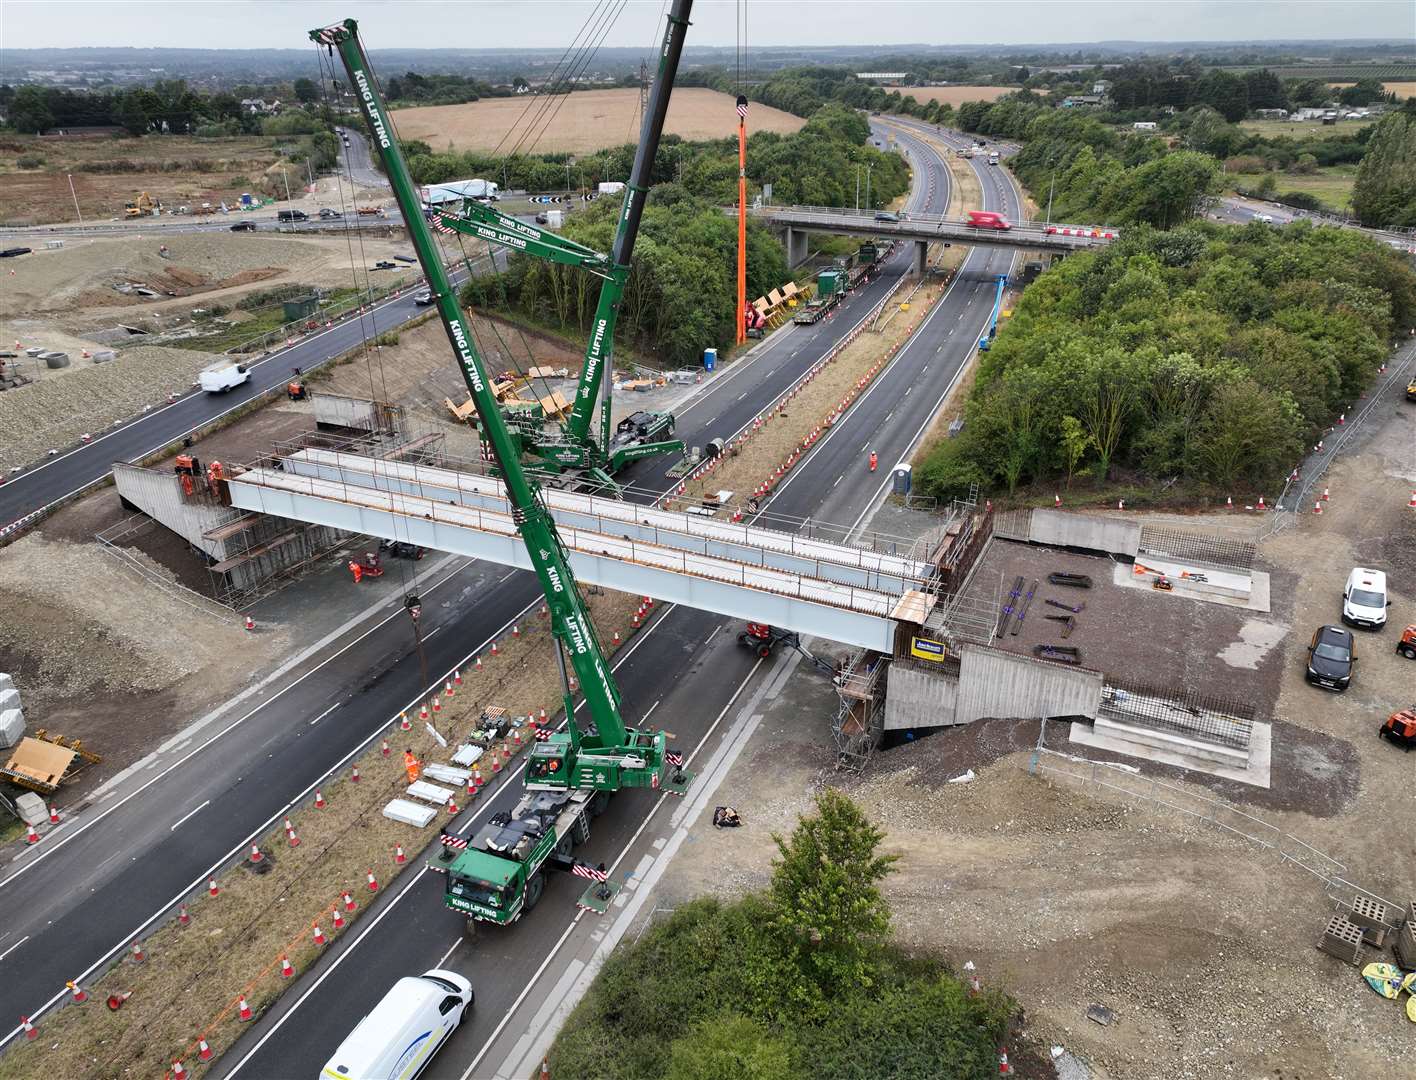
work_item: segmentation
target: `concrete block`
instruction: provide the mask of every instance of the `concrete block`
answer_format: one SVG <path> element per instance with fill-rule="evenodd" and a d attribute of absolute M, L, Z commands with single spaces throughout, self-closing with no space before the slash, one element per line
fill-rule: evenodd
<path fill-rule="evenodd" d="M 15 708 L 11 708 L 0 711 L 0 748 L 7 749 L 14 746 L 25 736 L 25 720 L 22 710 Z"/>
<path fill-rule="evenodd" d="M 1357 926 L 1378 930 L 1388 927 L 1394 920 L 1395 914 L 1383 903 L 1364 896 L 1359 896 L 1354 899 L 1348 919 Z"/>
<path fill-rule="evenodd" d="M 15 689 L 14 683 L 11 674 L 0 672 L 0 691 Z"/>
<path fill-rule="evenodd" d="M 48 820 L 48 809 L 40 796 L 32 792 L 26 792 L 15 799 L 15 805 L 25 823 L 29 825 L 37 825 Z"/>
<path fill-rule="evenodd" d="M 433 803 L 439 806 L 445 806 L 448 801 L 456 793 L 449 789 L 420 780 L 408 786 L 405 793 L 411 797 Z"/>
<path fill-rule="evenodd" d="M 462 786 L 466 784 L 471 775 L 470 770 L 442 764 L 428 764 L 423 769 L 423 775 L 431 779 L 450 784 Z"/>
<path fill-rule="evenodd" d="M 21 709 L 21 699 L 18 690 L 12 688 L 0 688 L 0 712 L 11 709 Z"/>
<path fill-rule="evenodd" d="M 1416 920 L 1409 920 L 1402 925 L 1397 932 L 1394 944 L 1395 953 L 1403 968 L 1410 970 L 1416 970 Z"/>
<path fill-rule="evenodd" d="M 383 809 L 382 814 L 389 819 L 421 828 L 426 827 L 437 815 L 437 809 L 427 807 L 402 799 L 393 799 Z"/>
<path fill-rule="evenodd" d="M 1360 964 L 1363 951 L 1363 935 L 1362 928 L 1351 922 L 1345 914 L 1340 913 L 1332 916 L 1323 933 L 1318 947 L 1323 951 L 1346 962 L 1356 965 Z"/>
<path fill-rule="evenodd" d="M 469 768 L 475 764 L 485 752 L 483 748 L 472 744 L 461 744 L 451 759 L 455 764 Z"/>

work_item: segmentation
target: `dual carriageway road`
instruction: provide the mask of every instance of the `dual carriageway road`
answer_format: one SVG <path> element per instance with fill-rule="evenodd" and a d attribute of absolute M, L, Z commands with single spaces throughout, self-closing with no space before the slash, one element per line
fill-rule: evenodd
<path fill-rule="evenodd" d="M 151 778 L 140 774 L 115 800 L 31 859 L 12 864 L 0 880 L 0 902 L 12 930 L 0 962 L 0 1010 L 33 1014 L 71 979 L 118 951 L 260 833 L 327 772 L 383 731 L 401 708 L 420 697 L 417 659 L 409 655 L 406 628 L 394 614 L 367 631 L 335 640 L 248 714 L 221 720 L 227 727 Z M 779 489 L 769 509 L 829 521 L 860 521 L 881 495 L 883 475 L 865 471 L 863 444 L 874 447 L 886 465 L 903 457 L 971 353 L 992 304 L 992 284 L 972 280 L 1012 262 L 1008 254 L 974 250 L 956 284 L 873 387 Z M 441 879 L 413 872 L 386 893 L 384 905 L 330 949 L 319 965 L 225 1060 L 229 1076 L 315 1075 L 329 1052 L 396 974 L 432 967 L 460 939 L 461 919 L 441 906 Z M 686 749 L 715 732 L 702 753 L 720 750 L 725 702 L 749 683 L 758 666 L 716 615 L 674 608 L 617 659 L 628 717 L 671 728 Z M 478 1013 L 433 1068 L 432 1076 L 457 1075 L 474 1059 L 489 1067 L 496 1055 L 492 1043 L 526 1025 L 513 1006 L 561 951 L 576 890 L 569 879 L 551 880 L 540 914 L 457 950 L 444 962 L 471 973 L 478 990 Z M 680 413 L 680 431 L 690 443 L 732 434 L 747 425 L 882 296 L 907 265 L 908 252 L 899 252 L 831 321 L 773 335 L 752 360 L 711 381 Z M 539 599 L 531 576 L 473 563 L 456 569 L 429 589 L 429 670 L 438 674 L 458 666 Z M 606 859 L 629 846 L 654 799 L 651 793 L 626 792 L 599 821 L 587 852 Z M 947 204 L 948 172 L 931 150 L 904 132 L 917 171 L 910 211 L 942 213 Z M 510 782 L 461 818 L 463 829 L 514 802 L 519 785 Z M 667 490 L 666 462 L 639 464 L 628 479 L 640 489 Z M 1016 193 L 982 175 L 986 206 L 1016 213 Z M 284 381 L 290 360 L 282 361 L 274 384 Z M 353 970 L 378 972 L 378 978 L 349 977 Z"/>

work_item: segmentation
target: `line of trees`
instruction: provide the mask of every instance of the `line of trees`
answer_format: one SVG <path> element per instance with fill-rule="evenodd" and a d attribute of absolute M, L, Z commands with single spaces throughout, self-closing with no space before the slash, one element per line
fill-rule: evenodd
<path fill-rule="evenodd" d="M 936 957 L 908 953 L 891 942 L 891 913 L 879 887 L 897 857 L 878 852 L 883 835 L 847 797 L 828 789 L 788 839 L 774 835 L 778 853 L 769 890 L 726 905 L 708 899 L 689 902 L 632 944 L 623 943 L 612 953 L 558 1035 L 549 1055 L 551 1074 L 607 1080 L 726 1080 L 941 1080 L 983 1080 L 998 1073 L 998 1054 L 1014 1005 L 993 990 L 973 997 Z"/>
<path fill-rule="evenodd" d="M 721 210 L 736 201 L 738 165 L 735 140 L 688 142 L 669 136 L 662 143 L 651 176 L 652 184 L 619 325 L 621 337 L 666 368 L 697 362 L 705 346 L 727 347 L 734 340 L 736 222 Z M 857 175 L 870 166 L 870 203 L 881 207 L 908 189 L 909 171 L 901 156 L 868 146 L 869 125 L 857 111 L 828 103 L 800 131 L 786 135 L 764 132 L 750 138 L 748 157 L 752 193 L 771 182 L 774 202 L 851 206 Z M 566 331 L 588 332 L 599 283 L 587 274 L 513 254 L 505 273 L 472 281 L 465 294 L 470 304 L 513 309 L 534 321 Z M 566 184 L 564 155 L 519 156 L 499 161 L 482 154 L 432 154 L 424 143 L 408 145 L 410 168 L 419 184 L 481 176 L 531 190 L 559 190 Z M 766 227 L 748 224 L 748 298 L 754 298 L 779 287 L 792 276 L 781 244 Z M 611 250 L 620 199 L 608 197 L 567 218 L 564 234 L 599 251 Z M 582 169 L 590 185 L 601 179 L 625 179 L 629 173 L 635 147 L 627 145 L 578 158 L 571 172 L 577 181 Z"/>
<path fill-rule="evenodd" d="M 1222 494 L 1276 490 L 1275 486 L 1336 416 L 1357 400 L 1388 353 L 1391 340 L 1416 323 L 1416 276 L 1400 255 L 1356 231 L 1298 223 L 1277 231 L 1256 222 L 1243 229 L 1195 221 L 1169 233 L 1138 226 L 1102 252 L 1070 256 L 1027 288 L 1009 323 L 979 363 L 977 381 L 966 402 L 964 431 L 934 448 L 916 474 L 925 491 L 942 497 L 960 493 L 972 482 L 1012 492 L 1025 483 L 1071 484 L 1083 474 L 1102 484 L 1116 473 L 1144 481 L 1177 479 Z"/>
<path fill-rule="evenodd" d="M 226 92 L 207 94 L 190 88 L 184 80 L 158 80 L 147 86 L 137 86 L 111 92 L 78 92 L 61 88 L 26 85 L 18 88 L 0 87 L 0 105 L 4 105 L 9 125 L 19 133 L 36 134 L 57 128 L 119 126 L 133 136 L 159 131 L 188 134 L 205 124 L 234 124 L 234 134 L 259 134 L 261 118 L 242 109 L 237 93 Z"/>
<path fill-rule="evenodd" d="M 1363 224 L 1391 227 L 1416 227 L 1416 98 L 1408 99 L 1402 110 L 1385 116 L 1371 132 L 1366 154 L 1359 167 L 1352 195 L 1352 210 Z"/>

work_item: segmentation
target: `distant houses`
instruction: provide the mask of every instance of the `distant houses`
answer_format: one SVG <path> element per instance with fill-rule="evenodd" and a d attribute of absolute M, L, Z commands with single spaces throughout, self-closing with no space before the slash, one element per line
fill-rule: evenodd
<path fill-rule="evenodd" d="M 240 106 L 242 111 L 252 115 L 272 115 L 278 113 L 282 107 L 282 103 L 277 99 L 268 102 L 260 98 L 241 99 Z"/>

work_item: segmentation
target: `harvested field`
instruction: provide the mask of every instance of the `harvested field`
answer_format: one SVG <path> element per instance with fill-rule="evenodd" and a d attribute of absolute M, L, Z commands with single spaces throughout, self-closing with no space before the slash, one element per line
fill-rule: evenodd
<path fill-rule="evenodd" d="M 1382 86 L 1385 92 L 1394 93 L 1400 100 L 1416 96 L 1416 81 L 1383 81 Z M 1337 88 L 1342 88 L 1356 85 L 1352 82 L 1334 82 L 1327 85 Z"/>
<path fill-rule="evenodd" d="M 19 225 L 74 221 L 74 196 L 86 221 L 111 219 L 122 215 L 124 204 L 145 191 L 167 205 L 237 200 L 243 191 L 254 192 L 266 168 L 276 160 L 274 138 L 248 137 L 202 139 L 167 135 L 76 137 L 7 135 L 0 143 L 0 222 Z M 43 159 L 38 169 L 21 169 L 17 161 L 22 157 Z M 69 189 L 68 175 L 73 177 L 74 192 Z"/>
<path fill-rule="evenodd" d="M 83 433 L 97 433 L 142 411 L 144 407 L 160 405 L 168 392 L 186 392 L 204 367 L 218 359 L 215 355 L 182 349 L 153 346 L 141 346 L 121 352 L 119 359 L 100 365 L 73 356 L 72 363 L 78 370 L 64 378 L 46 380 L 0 393 L 0 428 L 7 436 L 0 444 L 0 469 L 6 470 L 42 459 L 50 449 L 59 449 L 76 442 Z"/>
<path fill-rule="evenodd" d="M 174 919 L 144 940 L 145 964 L 121 961 L 86 989 L 98 1000 L 91 1007 L 68 1007 L 42 1020 L 45 1038 L 11 1048 L 0 1061 L 0 1078 L 22 1078 L 58 1073 L 100 1078 L 162 1074 L 177 1057 L 196 1076 L 206 1071 L 196 1056 L 195 1036 L 201 1033 L 219 1056 L 244 1030 L 235 1012 L 241 994 L 258 1014 L 292 984 L 280 977 L 280 957 L 287 956 L 298 973 L 325 951 L 311 941 L 315 925 L 331 940 L 342 932 L 332 922 L 337 907 L 348 928 L 370 902 L 365 875 L 372 871 L 383 889 L 405 868 L 418 865 L 420 852 L 448 819 L 442 816 L 424 831 L 383 818 L 380 809 L 406 786 L 400 751 L 409 747 L 424 761 L 445 761 L 449 756 L 415 720 L 407 733 L 391 722 L 388 735 L 393 752 L 385 759 L 377 745 L 359 760 L 361 783 L 351 783 L 346 772 L 321 788 L 328 805 L 323 810 L 307 805 L 291 817 L 301 844 L 291 848 L 282 827 L 260 843 L 268 871 L 255 874 L 246 860 L 220 877 L 218 897 L 201 890 L 186 903 L 192 922 L 185 928 Z M 470 730 L 486 705 L 500 705 L 521 716 L 557 712 L 560 696 L 547 619 L 534 617 L 517 638 L 501 642 L 498 657 L 485 656 L 483 672 L 464 672 L 464 688 L 444 702 L 436 726 L 456 738 Z M 596 626 L 607 642 L 616 628 L 627 641 L 636 597 L 606 593 L 588 598 Z M 118 988 L 134 994 L 118 1014 L 102 1009 L 101 1000 Z M 339 899 L 347 888 L 360 910 L 346 914 Z M 409 861 L 401 866 L 392 858 L 395 844 L 403 845 Z M 519 767 L 514 744 L 509 769 Z"/>
<path fill-rule="evenodd" d="M 921 103 L 933 101 L 954 106 L 973 101 L 993 101 L 1020 88 L 1013 86 L 941 86 L 939 87 L 900 87 L 901 96 L 910 97 Z"/>
<path fill-rule="evenodd" d="M 561 97 L 550 109 L 556 113 L 546 128 L 536 124 L 537 138 L 520 148 L 524 153 L 585 152 L 634 142 L 637 137 L 638 90 L 627 88 L 577 92 Z M 465 151 L 494 151 L 507 131 L 523 131 L 531 120 L 522 118 L 528 106 L 525 98 L 492 98 L 462 105 L 434 106 L 395 110 L 393 116 L 402 139 L 424 139 L 436 152 L 450 147 Z M 736 133 L 735 97 L 705 88 L 676 89 L 670 104 L 665 132 L 690 140 L 726 138 Z M 756 103 L 749 112 L 749 131 L 795 132 L 805 124 L 805 119 Z"/>

